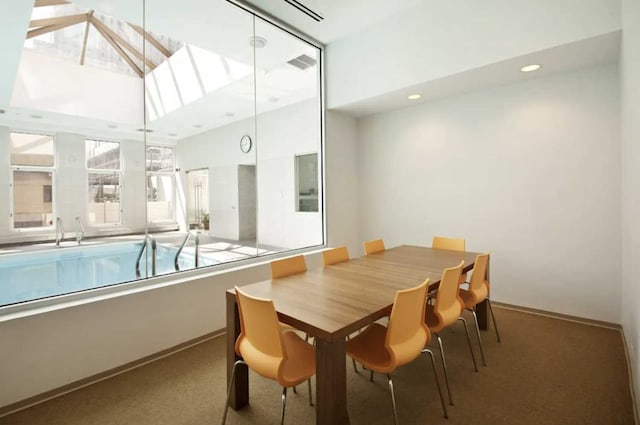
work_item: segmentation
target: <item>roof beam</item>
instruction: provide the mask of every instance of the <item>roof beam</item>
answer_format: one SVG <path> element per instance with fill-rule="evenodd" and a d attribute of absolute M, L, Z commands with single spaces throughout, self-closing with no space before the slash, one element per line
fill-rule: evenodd
<path fill-rule="evenodd" d="M 72 15 L 41 19 L 31 20 L 29 24 L 29 28 L 47 27 L 48 26 L 62 24 L 68 24 L 72 25 L 78 23 L 85 22 L 89 16 L 85 13 L 81 14 Z"/>
<path fill-rule="evenodd" d="M 35 29 L 30 30 L 27 34 L 26 39 L 30 39 L 50 32 L 55 31 L 86 21 L 87 17 L 86 15 L 76 15 L 84 17 L 82 19 L 78 18 L 61 23 L 46 26 Z"/>
<path fill-rule="evenodd" d="M 134 71 L 141 79 L 145 76 L 142 71 L 133 61 L 113 38 L 99 26 L 95 24 L 95 18 L 91 16 L 90 21 L 98 31 L 116 51 L 122 58 Z"/>
<path fill-rule="evenodd" d="M 35 0 L 34 8 L 35 7 L 39 7 L 48 6 L 59 5 L 68 4 L 69 2 L 65 0 Z"/>
<path fill-rule="evenodd" d="M 152 70 L 156 68 L 156 65 L 148 58 L 147 58 L 133 46 L 129 43 L 123 38 L 97 18 L 92 15 L 89 19 L 93 25 L 100 29 L 107 34 L 116 42 L 122 47 L 129 51 L 133 56 L 142 61 Z"/>
<path fill-rule="evenodd" d="M 80 61 L 80 65 L 84 65 L 86 50 L 89 31 L 91 22 L 90 23 L 90 19 L 95 11 L 91 10 L 87 14 L 86 26 L 85 27 L 83 42 Z"/>
<path fill-rule="evenodd" d="M 148 32 L 143 30 L 142 28 L 134 24 L 128 23 L 128 25 L 141 35 L 144 39 L 152 45 L 168 58 L 173 54 L 163 45 Z"/>

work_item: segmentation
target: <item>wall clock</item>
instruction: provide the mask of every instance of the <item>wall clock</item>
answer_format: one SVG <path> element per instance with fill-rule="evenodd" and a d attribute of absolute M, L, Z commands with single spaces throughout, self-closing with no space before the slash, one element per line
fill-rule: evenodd
<path fill-rule="evenodd" d="M 241 138 L 240 143 L 240 148 L 243 153 L 247 153 L 251 150 L 252 146 L 252 140 L 249 135 L 245 135 Z"/>

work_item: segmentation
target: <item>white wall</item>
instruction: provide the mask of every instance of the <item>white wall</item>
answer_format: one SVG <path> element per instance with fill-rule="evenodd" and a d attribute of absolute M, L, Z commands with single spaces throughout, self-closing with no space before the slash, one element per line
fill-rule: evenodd
<path fill-rule="evenodd" d="M 622 136 L 622 309 L 622 323 L 630 357 L 636 395 L 640 395 L 640 291 L 637 286 L 640 281 L 640 272 L 638 268 L 638 258 L 640 258 L 640 223 L 637 219 L 640 215 L 640 50 L 640 2 L 636 0 L 623 0 L 623 36 L 620 62 L 621 74 Z"/>
<path fill-rule="evenodd" d="M 358 178 L 359 161 L 357 124 L 355 119 L 345 114 L 331 111 L 327 114 L 326 126 L 327 142 L 325 150 L 326 160 L 325 178 L 326 182 L 326 205 L 328 236 L 328 245 L 334 247 L 346 245 L 351 256 L 355 257 L 363 254 L 363 249 L 359 221 L 360 213 L 358 192 L 360 184 L 366 185 L 366 182 L 359 183 Z"/>
<path fill-rule="evenodd" d="M 327 101 L 330 109 L 399 89 L 553 47 L 619 30 L 621 25 L 620 0 L 514 0 L 454 1 L 426 0 L 372 27 L 327 45 Z"/>
<path fill-rule="evenodd" d="M 567 314 L 620 323 L 621 234 L 620 219 L 620 121 L 617 65 L 609 65 L 479 92 L 369 117 L 359 121 L 360 199 L 362 238 L 383 237 L 388 246 L 406 243 L 429 245 L 434 234 L 466 238 L 468 251 L 492 251 L 492 295 L 495 300 Z"/>
<path fill-rule="evenodd" d="M 259 115 L 256 123 L 253 119 L 244 120 L 180 141 L 176 150 L 178 165 L 181 169 L 182 181 L 186 183 L 186 170 L 208 167 L 210 174 L 211 224 L 210 233 L 214 236 L 233 239 L 238 239 L 238 164 L 255 164 L 258 158 L 256 171 L 257 177 L 258 203 L 257 235 L 259 243 L 286 248 L 297 248 L 322 244 L 322 213 L 295 212 L 295 199 L 294 156 L 319 151 L 320 117 L 316 99 L 285 107 L 279 110 Z M 240 139 L 245 134 L 251 135 L 255 147 L 247 154 L 241 152 L 239 145 Z M 258 134 L 254 135 L 257 124 Z"/>
<path fill-rule="evenodd" d="M 0 353 L 0 374 L 2 381 L 0 388 L 0 407 L 8 405 L 158 352 L 225 327 L 226 323 L 225 291 L 236 286 L 270 278 L 270 266 L 266 263 L 180 283 L 82 305 L 72 306 L 15 319 L 0 315 L 0 334 L 2 342 Z M 307 263 L 311 268 L 322 263 L 319 254 L 314 254 L 307 258 Z M 219 382 L 220 388 L 224 387 L 224 382 Z"/>

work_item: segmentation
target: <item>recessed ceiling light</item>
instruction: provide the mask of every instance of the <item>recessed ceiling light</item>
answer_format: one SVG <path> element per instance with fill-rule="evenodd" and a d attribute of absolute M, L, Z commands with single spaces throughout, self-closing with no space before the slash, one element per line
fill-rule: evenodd
<path fill-rule="evenodd" d="M 136 131 L 140 132 L 151 133 L 155 130 L 150 129 L 146 129 L 140 128 L 136 130 Z"/>
<path fill-rule="evenodd" d="M 528 65 L 521 68 L 521 72 L 532 72 L 540 69 L 542 65 L 538 64 L 530 64 L 532 65 Z"/>
<path fill-rule="evenodd" d="M 409 95 L 408 98 L 410 100 L 416 100 L 421 98 L 422 96 L 419 94 L 411 94 L 413 95 Z"/>
<path fill-rule="evenodd" d="M 113 124 L 108 124 L 107 127 L 111 129 L 113 129 L 117 128 L 117 125 Z"/>
<path fill-rule="evenodd" d="M 6 111 L 4 109 L 0 109 L 0 114 L 5 114 Z"/>
<path fill-rule="evenodd" d="M 196 124 L 194 125 L 193 126 L 193 127 L 198 129 L 202 128 L 202 125 L 200 124 Z"/>
<path fill-rule="evenodd" d="M 175 133 L 169 133 L 167 134 L 171 137 L 174 137 L 178 135 Z"/>
<path fill-rule="evenodd" d="M 259 36 L 254 36 L 249 38 L 249 45 L 254 48 L 258 49 L 259 48 L 263 48 L 266 46 L 267 42 L 268 41 L 264 38 Z"/>
<path fill-rule="evenodd" d="M 42 115 L 35 114 L 31 114 L 30 117 L 34 119 L 41 119 L 42 117 Z"/>
<path fill-rule="evenodd" d="M 267 98 L 268 102 L 273 103 L 277 103 L 279 100 L 279 98 L 275 96 L 271 96 Z"/>
<path fill-rule="evenodd" d="M 226 117 L 230 118 L 235 116 L 236 115 L 232 112 L 227 112 L 223 115 Z"/>

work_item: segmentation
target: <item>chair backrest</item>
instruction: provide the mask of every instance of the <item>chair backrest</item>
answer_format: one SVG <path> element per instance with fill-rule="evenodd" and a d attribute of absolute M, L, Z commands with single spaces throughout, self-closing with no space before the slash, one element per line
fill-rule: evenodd
<path fill-rule="evenodd" d="M 465 240 L 457 238 L 451 238 L 436 236 L 434 236 L 432 242 L 432 248 L 439 249 L 455 251 L 465 252 Z"/>
<path fill-rule="evenodd" d="M 384 243 L 382 239 L 376 239 L 378 240 L 373 240 L 365 242 L 364 243 L 365 255 L 375 254 L 376 253 L 385 251 L 385 247 Z"/>
<path fill-rule="evenodd" d="M 322 252 L 323 258 L 323 262 L 324 266 L 330 265 L 338 263 L 347 261 L 350 259 L 348 249 L 344 246 L 326 250 Z"/>
<path fill-rule="evenodd" d="M 385 345 L 395 362 L 396 367 L 410 362 L 420 355 L 423 348 L 428 344 L 430 337 L 430 332 L 424 321 L 428 283 L 428 278 L 420 286 L 404 290 L 397 291 L 389 321 Z"/>
<path fill-rule="evenodd" d="M 306 272 L 307 271 L 306 264 L 303 254 L 297 256 L 291 257 L 279 260 L 275 260 L 271 262 L 271 274 L 272 278 L 276 278 L 283 277 Z"/>
<path fill-rule="evenodd" d="M 278 380 L 281 363 L 286 360 L 287 355 L 280 331 L 279 324 L 274 304 L 271 300 L 253 297 L 243 292 L 236 286 L 235 288 L 240 320 L 241 332 L 236 342 L 236 352 L 241 355 L 251 369 L 268 378 Z"/>
<path fill-rule="evenodd" d="M 489 284 L 486 278 L 486 274 L 489 257 L 489 253 L 477 255 L 475 261 L 472 275 L 469 284 L 469 291 L 472 295 L 475 303 L 478 303 L 482 301 L 488 296 Z"/>
<path fill-rule="evenodd" d="M 442 326 L 447 326 L 455 322 L 460 315 L 463 309 L 463 303 L 459 296 L 459 280 L 464 262 L 462 260 L 459 265 L 454 267 L 444 269 L 437 294 L 434 309 L 435 313 L 439 316 Z"/>

